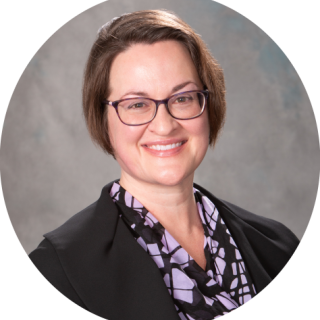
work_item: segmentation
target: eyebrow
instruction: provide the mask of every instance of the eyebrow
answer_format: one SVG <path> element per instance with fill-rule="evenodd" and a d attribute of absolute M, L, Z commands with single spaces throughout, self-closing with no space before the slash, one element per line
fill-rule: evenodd
<path fill-rule="evenodd" d="M 196 85 L 198 89 L 200 89 L 196 83 L 192 81 L 187 81 L 185 82 L 180 84 L 172 88 L 174 89 L 171 90 L 171 94 L 173 94 L 178 91 L 182 89 L 189 84 L 194 84 Z M 142 97 L 149 97 L 149 96 L 146 92 L 142 91 L 130 91 L 122 95 L 121 99 L 128 95 L 134 95 Z"/>

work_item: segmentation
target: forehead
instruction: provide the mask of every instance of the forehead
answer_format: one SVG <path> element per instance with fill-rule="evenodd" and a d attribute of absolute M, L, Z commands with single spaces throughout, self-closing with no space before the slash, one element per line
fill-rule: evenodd
<path fill-rule="evenodd" d="M 171 40 L 169 41 L 163 41 L 152 44 L 135 44 L 130 47 L 124 52 L 119 54 L 112 63 L 110 74 L 110 89 L 112 97 L 115 94 L 120 95 L 129 90 L 138 91 L 144 90 L 151 94 L 164 93 L 165 90 L 170 90 L 181 83 L 189 81 L 198 84 L 198 87 L 202 87 L 199 79 L 198 74 L 188 51 L 183 44 Z"/>

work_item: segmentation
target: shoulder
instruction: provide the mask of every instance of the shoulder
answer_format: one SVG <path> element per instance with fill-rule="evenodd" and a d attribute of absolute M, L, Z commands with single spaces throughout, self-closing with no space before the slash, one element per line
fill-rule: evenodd
<path fill-rule="evenodd" d="M 79 281 L 75 281 L 74 270 L 79 270 L 84 272 L 92 272 L 89 261 L 95 250 L 99 250 L 103 253 L 103 248 L 113 241 L 113 237 L 117 223 L 118 218 L 118 214 L 114 204 L 109 195 L 109 191 L 110 183 L 103 188 L 99 199 L 95 202 L 73 216 L 58 228 L 44 235 L 45 238 L 34 251 L 30 253 L 29 257 L 38 269 L 51 284 L 70 299 L 79 305 L 85 307 L 78 294 L 79 290 Z"/>
<path fill-rule="evenodd" d="M 31 260 L 40 272 L 57 290 L 61 292 L 72 301 L 82 307 L 86 309 L 86 307 L 80 298 L 71 284 L 61 264 L 58 256 L 53 246 L 48 239 L 44 239 L 35 250 L 31 252 L 29 256 Z"/>
<path fill-rule="evenodd" d="M 283 241 L 292 243 L 295 248 L 299 242 L 298 238 L 294 234 L 291 230 L 281 223 L 272 219 L 255 214 L 249 211 L 227 201 L 218 198 L 213 195 L 205 189 L 197 185 L 195 185 L 202 193 L 210 199 L 219 210 L 219 212 L 222 210 L 223 218 L 231 223 L 233 221 L 235 221 L 248 231 L 249 226 L 253 229 L 259 232 L 270 239 L 277 239 L 279 236 Z"/>
<path fill-rule="evenodd" d="M 92 240 L 94 236 L 103 232 L 108 231 L 108 235 L 112 236 L 112 232 L 117 224 L 118 216 L 117 210 L 109 194 L 110 188 L 114 182 L 111 182 L 102 189 L 99 199 L 73 216 L 58 228 L 45 234 L 44 237 L 49 240 L 58 251 L 68 247 L 78 247 L 85 244 L 89 238 Z"/>
<path fill-rule="evenodd" d="M 294 234 L 292 231 L 283 224 L 275 220 L 258 215 L 250 212 L 236 205 L 224 200 L 220 200 L 221 202 L 229 211 L 234 213 L 238 217 L 263 234 L 267 237 L 271 239 L 276 239 L 280 237 L 283 241 L 287 243 L 291 243 L 295 249 L 299 242 L 298 238 Z"/>
<path fill-rule="evenodd" d="M 232 218 L 234 217 L 230 217 L 231 213 L 237 217 L 237 220 L 240 220 L 245 224 L 243 229 L 247 237 L 251 239 L 251 242 L 258 241 L 260 242 L 257 246 L 261 245 L 261 249 L 266 249 L 270 246 L 277 248 L 277 252 L 284 257 L 287 257 L 287 261 L 291 257 L 299 244 L 299 240 L 292 231 L 283 224 L 275 220 L 252 213 L 238 206 L 224 200 L 220 200 L 221 204 L 226 208 L 229 213 L 228 217 Z"/>
<path fill-rule="evenodd" d="M 63 248 L 67 249 L 76 237 L 81 237 L 85 229 L 83 226 L 85 225 L 87 220 L 90 220 L 90 217 L 95 210 L 97 203 L 94 203 L 73 216 L 61 226 L 54 230 L 44 235 L 45 239 L 41 242 L 37 248 L 29 254 L 29 257 L 33 263 L 40 272 L 56 289 L 62 293 L 72 301 L 82 307 L 86 309 L 86 307 L 77 292 L 69 278 L 65 265 L 61 260 L 60 253 Z"/>
<path fill-rule="evenodd" d="M 205 196 L 209 198 L 218 210 L 243 257 L 251 272 L 259 291 L 263 289 L 281 270 L 290 259 L 299 244 L 298 238 L 284 225 L 274 220 L 257 215 L 226 201 L 219 199 L 202 187 L 195 185 L 196 188 Z"/>
<path fill-rule="evenodd" d="M 115 230 L 117 226 L 119 215 L 115 205 L 109 194 L 113 182 L 111 182 L 102 189 L 101 194 L 98 200 L 76 214 L 69 219 L 59 227 L 52 231 L 44 234 L 46 241 L 45 243 L 50 243 L 59 257 L 61 261 L 68 260 L 71 258 L 78 258 L 83 252 L 85 250 L 92 246 L 101 242 L 101 239 L 104 239 L 104 246 L 108 242 L 112 242 Z M 39 247 L 38 255 L 42 252 Z"/>

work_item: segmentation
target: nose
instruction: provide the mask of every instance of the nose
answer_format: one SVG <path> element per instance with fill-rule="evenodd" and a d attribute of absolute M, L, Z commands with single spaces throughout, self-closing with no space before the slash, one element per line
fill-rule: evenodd
<path fill-rule="evenodd" d="M 148 129 L 152 132 L 158 135 L 164 136 L 168 136 L 173 131 L 177 129 L 179 125 L 177 121 L 169 114 L 167 109 L 164 103 L 161 103 L 158 107 L 158 109 L 155 117 L 149 124 Z"/>

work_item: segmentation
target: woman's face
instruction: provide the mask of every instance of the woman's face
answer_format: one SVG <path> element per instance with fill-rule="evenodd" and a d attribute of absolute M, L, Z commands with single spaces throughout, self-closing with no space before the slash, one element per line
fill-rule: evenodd
<path fill-rule="evenodd" d="M 189 120 L 177 120 L 171 117 L 167 111 L 164 104 L 160 104 L 157 115 L 150 123 L 139 126 L 127 126 L 120 121 L 113 106 L 108 106 L 108 120 L 110 140 L 115 151 L 115 156 L 122 170 L 122 177 L 126 174 L 128 178 L 147 183 L 165 185 L 177 185 L 190 178 L 203 159 L 208 148 L 209 134 L 209 123 L 206 109 L 200 117 Z M 203 86 L 199 79 L 197 71 L 186 48 L 177 41 L 164 41 L 153 44 L 134 44 L 126 51 L 118 55 L 113 62 L 110 73 L 110 95 L 107 100 L 112 101 L 140 96 L 161 100 L 177 93 L 192 90 L 203 90 Z M 168 150 L 155 150 L 157 145 L 170 145 L 179 143 L 183 144 Z"/>

